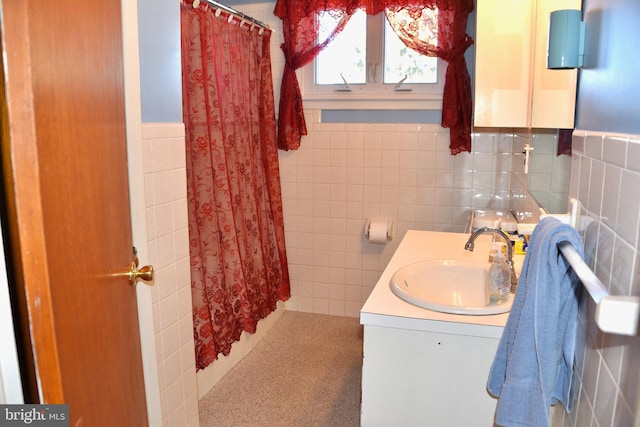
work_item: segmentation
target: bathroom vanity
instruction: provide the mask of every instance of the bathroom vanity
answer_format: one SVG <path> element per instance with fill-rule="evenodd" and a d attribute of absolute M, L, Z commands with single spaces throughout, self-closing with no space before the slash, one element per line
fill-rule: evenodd
<path fill-rule="evenodd" d="M 465 251 L 464 246 L 469 234 L 411 230 L 407 232 L 360 313 L 360 321 L 364 326 L 364 352 L 362 386 L 361 425 L 365 427 L 382 426 L 492 426 L 497 401 L 488 394 L 486 388 L 487 376 L 509 313 L 489 315 L 461 315 L 432 311 L 403 301 L 390 290 L 389 282 L 394 272 L 406 265 L 425 260 L 451 259 L 488 262 L 491 236 L 482 236 L 477 240 L 474 252 Z M 516 271 L 523 262 L 516 260 Z"/>

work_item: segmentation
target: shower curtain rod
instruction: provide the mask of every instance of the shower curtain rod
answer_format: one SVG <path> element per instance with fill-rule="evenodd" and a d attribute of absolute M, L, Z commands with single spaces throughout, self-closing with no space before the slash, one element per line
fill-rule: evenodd
<path fill-rule="evenodd" d="M 242 20 L 247 21 L 251 24 L 259 27 L 263 29 L 270 29 L 269 25 L 262 22 L 254 18 L 234 9 L 230 7 L 220 3 L 214 0 L 193 0 L 193 8 L 197 8 L 201 2 L 207 3 L 209 5 L 222 10 L 241 19 Z"/>

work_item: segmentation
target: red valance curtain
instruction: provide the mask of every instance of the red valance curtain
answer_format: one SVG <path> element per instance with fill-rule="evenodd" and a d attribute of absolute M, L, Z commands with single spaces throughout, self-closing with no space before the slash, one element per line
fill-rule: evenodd
<path fill-rule="evenodd" d="M 450 147 L 452 155 L 471 150 L 472 97 L 470 79 L 463 54 L 474 41 L 466 33 L 467 18 L 473 7 L 473 0 L 313 0 L 302 2 L 295 0 L 278 0 L 274 12 L 283 22 L 284 41 L 282 45 L 285 61 L 280 98 L 278 132 L 278 147 L 285 150 L 298 149 L 302 135 L 307 135 L 300 90 L 295 70 L 307 64 L 339 33 L 356 9 L 363 9 L 371 16 L 385 11 L 391 26 L 405 44 L 423 54 L 438 57 L 448 62 L 443 98 L 442 127 L 450 128 L 451 142 Z M 333 11 L 344 18 L 327 40 L 318 41 L 315 16 L 322 11 Z M 416 23 L 426 9 L 438 9 L 437 41 L 422 38 Z"/>
<path fill-rule="evenodd" d="M 183 82 L 183 112 L 186 134 L 187 190 L 189 225 L 192 300 L 197 369 L 203 369 L 217 358 L 219 353 L 228 355 L 232 344 L 240 338 L 242 331 L 255 332 L 257 323 L 275 309 L 277 301 L 289 299 L 290 289 L 284 235 L 270 52 L 271 31 L 267 30 L 261 34 L 236 20 L 229 23 L 223 13 L 219 18 L 205 4 L 194 10 L 190 1 L 181 4 L 181 35 Z"/>

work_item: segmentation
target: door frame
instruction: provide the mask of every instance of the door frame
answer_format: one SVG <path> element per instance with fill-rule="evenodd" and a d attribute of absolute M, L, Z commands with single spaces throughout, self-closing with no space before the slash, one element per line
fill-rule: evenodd
<path fill-rule="evenodd" d="M 143 160 L 141 99 L 140 82 L 139 50 L 137 1 L 121 0 L 123 25 L 124 81 L 128 165 L 132 238 L 142 265 L 149 264 L 149 255 L 147 229 Z M 136 288 L 144 380 L 149 425 L 161 427 L 163 419 L 159 381 L 152 302 L 152 288 L 141 283 Z"/>
<path fill-rule="evenodd" d="M 24 404 L 22 381 L 17 350 L 13 320 L 13 310 L 10 299 L 6 261 L 4 247 L 4 240 L 2 236 L 2 227 L 0 224 L 0 337 L 3 347 L 0 353 L 0 404 Z"/>

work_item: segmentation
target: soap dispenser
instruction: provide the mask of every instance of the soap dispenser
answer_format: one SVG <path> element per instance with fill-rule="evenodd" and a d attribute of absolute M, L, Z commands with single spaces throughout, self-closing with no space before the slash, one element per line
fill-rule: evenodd
<path fill-rule="evenodd" d="M 489 269 L 487 279 L 487 285 L 490 296 L 490 303 L 496 303 L 501 302 L 507 299 L 508 295 L 511 291 L 511 276 L 509 267 L 506 261 L 506 257 L 503 253 L 499 252 L 494 255 L 493 261 Z"/>

